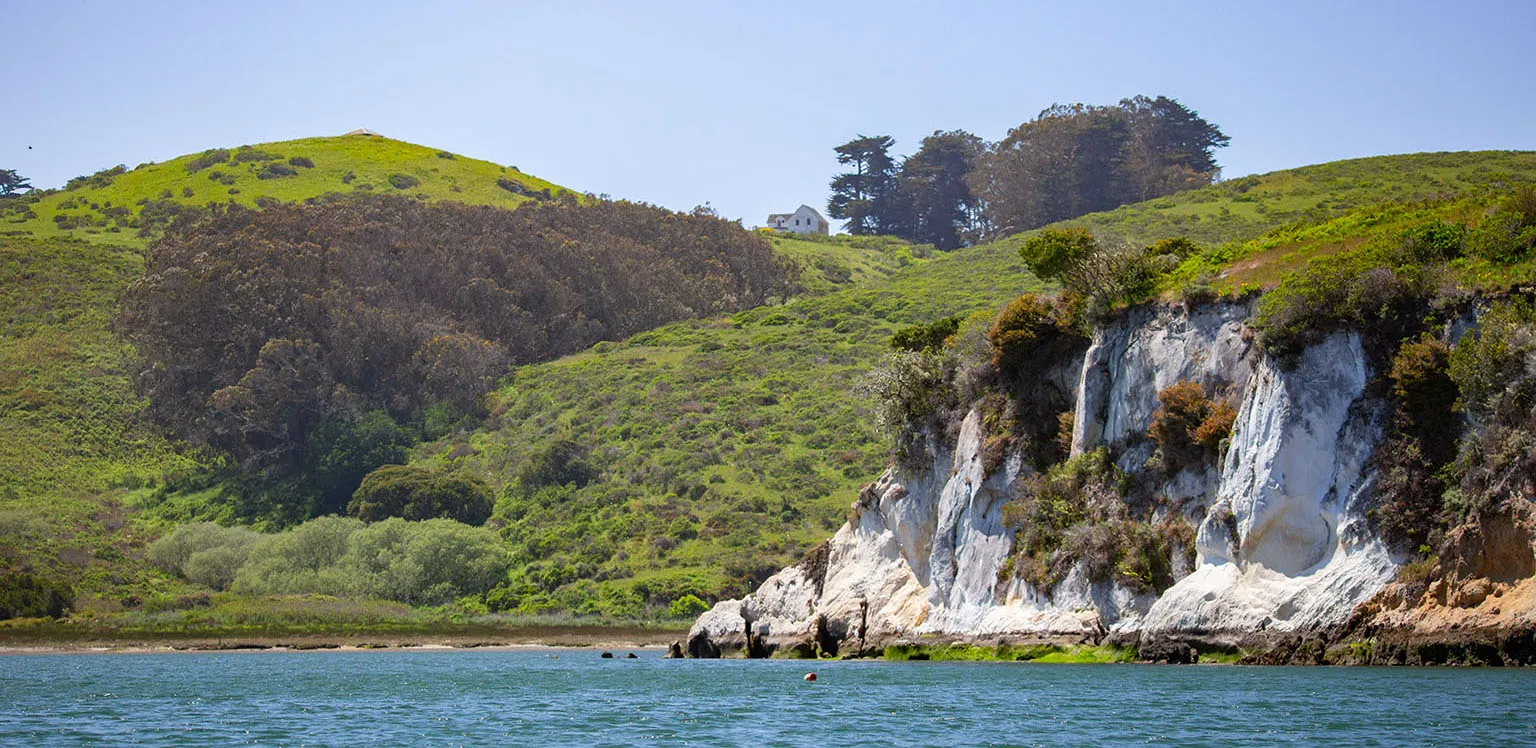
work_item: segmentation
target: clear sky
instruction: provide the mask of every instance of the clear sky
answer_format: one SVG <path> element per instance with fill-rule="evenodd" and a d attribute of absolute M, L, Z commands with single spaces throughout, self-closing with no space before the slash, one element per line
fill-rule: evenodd
<path fill-rule="evenodd" d="M 0 0 L 0 36 L 7 51 L 0 98 L 0 168 L 16 169 L 44 188 L 108 166 L 161 160 L 208 148 L 372 129 L 385 135 L 506 164 L 570 187 L 684 210 L 706 202 L 750 226 L 805 202 L 824 210 L 828 181 L 838 168 L 831 148 L 859 134 L 891 134 L 904 155 L 933 130 L 961 128 L 993 141 L 1055 102 L 1109 104 L 1135 94 L 1173 96 L 1225 130 L 1232 145 L 1218 154 L 1227 178 L 1357 156 L 1436 150 L 1536 149 L 1536 2 L 1048 2 L 420 2 L 111 2 Z"/>

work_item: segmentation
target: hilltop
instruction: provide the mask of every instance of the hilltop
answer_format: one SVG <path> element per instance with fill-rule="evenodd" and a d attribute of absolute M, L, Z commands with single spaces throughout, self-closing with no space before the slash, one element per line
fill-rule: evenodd
<path fill-rule="evenodd" d="M 497 525 L 515 559 L 492 607 L 526 613 L 557 611 L 651 618 L 689 593 L 706 599 L 741 592 L 806 551 L 841 522 L 847 505 L 886 464 L 890 439 L 875 427 L 875 404 L 854 386 L 887 353 L 889 336 L 903 327 L 958 315 L 971 330 L 988 323 L 999 307 L 1026 290 L 1047 288 L 1030 274 L 1017 254 L 1023 236 L 942 254 L 884 239 L 772 239 L 776 250 L 800 268 L 798 295 L 733 315 L 675 323 L 559 359 L 517 368 L 489 397 L 489 419 L 414 449 L 412 464 L 481 478 L 494 490 Z M 215 515 L 221 487 L 196 480 L 219 460 L 169 439 L 144 423 L 125 344 L 111 332 L 110 321 L 125 287 L 144 270 L 133 226 L 60 229 L 44 210 L 92 192 L 104 210 L 191 188 L 196 202 L 213 166 L 191 171 L 196 155 L 141 170 L 179 181 L 138 182 L 134 170 L 30 201 L 35 216 L 3 225 L 32 235 L 0 237 L 1 320 L 0 421 L 7 437 L 0 458 L 0 559 L 78 586 L 87 608 L 112 609 L 183 597 L 199 588 L 149 566 L 143 547 L 178 522 Z M 1066 222 L 1135 244 L 1182 234 L 1206 246 L 1184 281 L 1209 270 L 1226 274 L 1240 257 L 1267 271 L 1229 284 L 1267 283 L 1308 257 L 1284 250 L 1286 232 L 1309 230 L 1340 247 L 1370 224 L 1380 202 L 1429 200 L 1444 193 L 1477 194 L 1536 179 L 1536 153 L 1488 152 L 1397 156 L 1332 163 L 1236 180 Z M 516 171 L 390 140 L 322 138 L 293 142 L 410 153 L 427 175 L 414 190 L 432 199 L 526 201 L 495 184 Z M 527 468 L 562 440 L 575 444 L 593 472 L 565 485 L 537 485 Z M 299 186 L 313 175 L 315 193 L 261 196 L 297 200 L 324 194 L 346 171 L 321 178 L 322 154 L 295 176 L 261 180 L 231 153 L 251 186 Z M 377 190 L 398 167 L 383 159 L 367 169 L 346 167 Z M 303 155 L 295 145 L 256 146 L 286 160 Z M 474 164 L 478 188 L 454 169 Z"/>
<path fill-rule="evenodd" d="M 229 203 L 256 207 L 268 200 L 298 202 L 334 193 L 394 194 L 508 208 L 536 199 L 547 199 L 572 190 L 506 166 L 380 136 L 341 135 L 211 149 L 158 163 L 113 167 L 70 180 L 64 188 L 36 192 L 0 206 L 0 236 L 36 238 L 80 238 L 96 243 L 139 245 L 145 242 L 145 228 L 151 231 L 184 208 Z"/>

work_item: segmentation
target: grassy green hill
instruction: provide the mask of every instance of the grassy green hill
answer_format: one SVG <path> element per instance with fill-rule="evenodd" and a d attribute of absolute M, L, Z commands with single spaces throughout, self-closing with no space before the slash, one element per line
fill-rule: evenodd
<path fill-rule="evenodd" d="M 560 360 L 519 368 L 492 397 L 492 417 L 481 427 L 418 448 L 415 461 L 479 474 L 495 488 L 505 536 L 518 557 L 507 599 L 523 611 L 560 610 L 646 616 L 683 593 L 730 594 L 794 558 L 835 528 L 858 488 L 883 468 L 888 448 L 854 382 L 883 356 L 892 331 L 943 316 L 992 311 L 1017 294 L 1039 286 L 1016 255 L 1020 237 L 937 256 L 897 242 L 874 239 L 809 240 L 775 237 L 775 247 L 801 267 L 800 296 L 724 318 L 674 324 Z M 165 201 L 204 202 L 203 188 L 240 187 L 236 200 L 297 199 L 366 184 L 385 191 L 389 174 L 413 174 L 426 197 L 511 205 L 523 198 L 495 185 L 500 178 L 534 187 L 514 170 L 385 139 L 320 138 L 258 147 L 283 159 L 233 161 L 192 171 L 195 155 L 82 184 L 10 206 L 0 243 L 0 568 L 25 568 L 78 585 L 88 605 L 113 609 L 187 587 L 143 562 L 143 543 L 167 530 L 167 517 L 196 515 L 203 494 L 164 491 L 165 475 L 192 473 L 212 459 L 178 446 L 141 424 L 125 348 L 108 327 L 119 294 L 142 269 L 135 226 L 96 225 L 112 208 Z M 1481 194 L 1517 182 L 1536 182 L 1536 153 L 1482 152 L 1361 159 L 1260 175 L 1071 221 L 1135 243 L 1184 234 L 1212 247 L 1181 271 L 1180 283 L 1206 272 L 1228 287 L 1272 283 L 1284 268 L 1359 243 L 1386 214 L 1413 221 L 1407 213 L 1373 207 L 1384 200 L 1420 200 L 1447 193 Z M 514 480 L 521 468 L 556 437 L 584 446 L 598 475 L 581 488 L 528 491 Z M 258 179 L 257 169 L 301 156 L 315 162 L 284 178 Z M 91 225 L 63 229 L 53 218 L 92 211 Z M 232 186 L 207 178 L 215 170 L 238 174 Z"/>
<path fill-rule="evenodd" d="M 671 325 L 575 356 L 518 370 L 495 397 L 494 418 L 482 429 L 421 450 L 420 462 L 456 466 L 487 478 L 503 495 L 499 509 L 523 565 L 517 588 L 525 611 L 555 608 L 620 613 L 685 592 L 741 594 L 765 571 L 781 568 L 834 530 L 859 488 L 884 468 L 889 439 L 875 431 L 872 404 L 853 391 L 853 384 L 888 351 L 887 339 L 901 326 L 929 322 L 942 316 L 992 312 L 1018 294 L 1041 287 L 1016 254 L 1022 236 L 929 259 L 835 292 L 717 319 Z M 1128 241 L 1146 243 L 1168 236 L 1191 235 L 1211 248 L 1168 279 L 1170 296 L 1204 270 L 1221 290 L 1234 291 L 1250 283 L 1272 286 L 1285 270 L 1418 221 L 1481 207 L 1479 199 L 1442 206 L 1382 206 L 1382 200 L 1420 201 L 1451 192 L 1487 195 L 1517 182 L 1536 182 L 1536 154 L 1488 152 L 1385 157 L 1327 164 L 1245 179 L 1065 222 Z M 591 484 L 557 496 L 530 496 L 511 482 L 523 464 L 555 438 L 584 443 L 602 472 Z M 1503 269 L 1496 286 L 1530 270 L 1523 266 Z M 1467 278 L 1492 271 L 1464 262 Z"/>
<path fill-rule="evenodd" d="M 417 195 L 427 199 L 512 207 L 531 199 L 570 191 L 566 188 L 519 171 L 515 166 L 503 166 L 427 147 L 376 136 L 346 135 L 303 139 L 212 150 L 128 169 L 120 166 L 75 179 L 62 189 L 40 192 L 17 201 L 0 214 L 0 236 L 40 238 L 77 237 L 100 243 L 142 244 L 141 231 L 180 206 L 234 202 L 252 206 L 265 199 L 293 202 L 333 193 L 367 192 Z"/>

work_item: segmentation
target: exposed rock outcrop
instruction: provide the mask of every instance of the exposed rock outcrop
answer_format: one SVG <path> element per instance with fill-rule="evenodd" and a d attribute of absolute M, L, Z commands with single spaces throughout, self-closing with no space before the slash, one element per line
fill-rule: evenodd
<path fill-rule="evenodd" d="M 1076 374 L 1072 453 L 1077 456 L 1104 446 L 1135 488 L 1126 498 L 1164 517 L 1181 515 L 1197 524 L 1193 569 L 1174 560 L 1175 583 L 1160 594 L 1115 575 L 1094 579 L 1082 561 L 1049 589 L 1039 589 L 1012 572 L 1015 532 L 1004 525 L 1003 507 L 1014 499 L 1015 481 L 1031 472 L 1019 454 L 988 473 L 981 454 L 985 437 L 979 412 L 967 414 L 952 445 L 926 432 L 928 463 L 893 467 L 861 492 L 846 523 L 826 545 L 773 577 L 745 600 L 723 601 L 699 619 L 689 637 L 692 657 L 747 650 L 758 637 L 762 654 L 837 655 L 872 653 L 901 642 L 1136 643 L 1144 656 L 1171 662 L 1189 661 L 1208 650 L 1271 650 L 1278 662 L 1334 662 L 1354 651 L 1329 648 L 1345 630 L 1421 630 L 1429 609 L 1391 584 L 1403 564 L 1372 532 L 1366 519 L 1376 478 L 1371 460 L 1391 410 L 1371 385 L 1376 377 L 1359 334 L 1333 333 L 1284 366 L 1260 353 L 1247 326 L 1251 303 L 1220 303 L 1192 311 L 1168 307 L 1138 309 L 1097 332 L 1080 363 L 1068 361 L 1051 375 Z M 1237 405 L 1237 417 L 1221 461 L 1170 468 L 1149 460 L 1157 447 L 1147 437 L 1161 391 L 1180 381 L 1196 382 L 1207 393 Z M 1488 581 L 1487 567 L 1512 570 L 1523 579 L 1536 569 L 1531 543 L 1536 522 L 1489 523 L 1477 531 L 1509 542 L 1468 539 L 1461 578 L 1469 579 L 1433 604 L 1478 610 L 1505 595 L 1536 594 L 1529 580 Z M 1476 644 L 1514 652 L 1532 638 Z M 1414 654 L 1416 644 L 1404 639 L 1397 651 Z"/>

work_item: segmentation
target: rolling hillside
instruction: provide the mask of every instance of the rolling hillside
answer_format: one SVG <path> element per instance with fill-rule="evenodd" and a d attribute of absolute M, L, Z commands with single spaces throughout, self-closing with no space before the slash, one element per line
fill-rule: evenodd
<path fill-rule="evenodd" d="M 419 451 L 421 463 L 457 466 L 488 479 L 504 496 L 499 511 L 523 567 L 514 586 L 521 610 L 563 609 L 624 615 L 682 594 L 743 594 L 759 574 L 790 562 L 834 530 L 859 488 L 883 470 L 890 440 L 875 431 L 872 402 L 855 391 L 856 380 L 880 361 L 895 330 L 948 315 L 982 315 L 971 325 L 986 325 L 997 308 L 1018 294 L 1043 287 L 1022 265 L 1017 238 L 954 252 L 833 293 L 717 319 L 672 325 L 554 362 L 520 368 L 494 398 L 496 415 L 484 428 Z M 1481 209 L 1485 200 L 1382 207 L 1382 201 L 1420 201 L 1448 194 L 1491 195 L 1514 184 L 1536 182 L 1536 154 L 1490 152 L 1401 156 L 1338 162 L 1244 179 L 1065 222 L 1134 243 L 1188 234 L 1209 247 L 1166 280 L 1169 298 L 1206 271 L 1219 291 L 1273 286 L 1286 270 L 1429 218 Z M 592 482 L 570 491 L 533 494 L 514 485 L 514 476 L 546 443 L 566 438 L 584 446 L 601 472 Z M 1528 265 L 1506 267 L 1480 281 L 1490 287 L 1508 286 Z M 1457 266 L 1472 280 L 1492 271 L 1471 261 Z"/>
<path fill-rule="evenodd" d="M 890 240 L 774 240 L 775 247 L 801 267 L 799 297 L 726 317 L 673 324 L 551 362 L 520 367 L 491 398 L 491 417 L 482 427 L 418 447 L 415 463 L 459 470 L 485 478 L 498 496 L 496 520 L 518 561 L 501 599 L 512 610 L 649 616 L 687 592 L 707 597 L 736 592 L 800 555 L 837 525 L 857 490 L 884 467 L 888 439 L 873 428 L 872 404 L 854 385 L 886 353 L 889 335 L 903 326 L 976 313 L 980 325 L 1008 299 L 1041 285 L 1024 268 L 1015 238 L 937 256 Z M 126 347 L 111 331 L 110 320 L 124 287 L 142 271 L 139 232 L 152 205 L 230 199 L 296 200 L 363 185 L 445 199 L 512 205 L 529 198 L 496 185 L 505 178 L 533 192 L 559 188 L 501 167 L 395 141 L 353 136 L 267 144 L 253 149 L 283 158 L 238 160 L 235 148 L 217 165 L 199 165 L 200 154 L 78 182 L 73 188 L 12 202 L 0 231 L 0 568 L 27 569 L 77 585 L 86 609 L 130 608 L 187 587 L 143 561 L 143 545 L 177 521 L 205 515 L 219 487 L 179 492 L 167 478 L 197 474 L 216 460 L 167 440 L 143 424 Z M 1134 243 L 1185 234 L 1210 247 L 1181 280 L 1209 271 L 1228 290 L 1252 283 L 1270 285 L 1283 269 L 1344 246 L 1374 224 L 1370 207 L 1384 200 L 1420 200 L 1447 193 L 1480 194 L 1518 182 L 1536 182 L 1536 153 L 1488 152 L 1397 156 L 1332 163 L 1237 180 L 1071 221 Z M 523 486 L 517 477 L 534 457 L 562 438 L 580 447 L 595 473 L 578 486 Z M 314 162 L 289 176 L 261 179 L 260 172 L 301 157 Z M 392 174 L 412 175 L 420 184 L 403 188 L 387 184 Z"/>
<path fill-rule="evenodd" d="M 0 236 L 36 238 L 76 237 L 99 243 L 142 245 L 141 229 L 152 228 L 183 207 L 232 202 L 253 207 L 266 199 L 292 203 L 332 193 L 391 193 L 511 208 L 534 198 L 545 199 L 571 190 L 505 166 L 379 136 L 342 135 L 209 150 L 164 162 L 143 164 L 129 170 L 121 165 L 71 180 L 65 188 L 32 194 L 0 209 Z"/>

